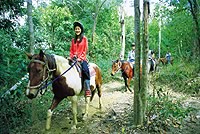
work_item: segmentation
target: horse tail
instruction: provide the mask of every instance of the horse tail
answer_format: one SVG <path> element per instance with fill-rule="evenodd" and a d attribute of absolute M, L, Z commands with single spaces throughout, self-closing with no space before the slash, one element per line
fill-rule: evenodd
<path fill-rule="evenodd" d="M 96 87 L 98 93 L 99 99 L 99 104 L 100 106 L 99 107 L 101 108 L 101 103 L 100 99 L 102 95 L 102 88 L 101 90 L 102 82 L 102 78 L 101 69 L 96 65 L 94 68 L 96 73 L 95 77 L 95 81 Z M 91 96 L 90 101 L 92 101 L 93 97 L 95 92 L 93 92 L 92 97 Z"/>
<path fill-rule="evenodd" d="M 98 86 L 102 85 L 103 81 L 102 83 L 102 77 L 101 70 L 97 65 L 95 70 L 96 72 L 96 80 L 95 80 L 97 84 L 97 86 Z"/>

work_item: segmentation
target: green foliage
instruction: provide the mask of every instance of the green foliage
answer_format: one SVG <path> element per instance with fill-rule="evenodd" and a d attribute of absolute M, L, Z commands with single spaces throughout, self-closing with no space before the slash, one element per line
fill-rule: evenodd
<path fill-rule="evenodd" d="M 52 100 L 49 98 L 53 98 L 53 96 L 50 90 L 50 89 L 42 96 L 39 97 L 34 100 L 30 100 L 26 97 L 24 93 L 25 93 L 24 88 L 20 88 L 16 89 L 18 90 L 13 91 L 0 100 L 1 101 L 0 106 L 1 106 L 0 125 L 1 133 L 19 133 L 24 129 L 27 127 L 31 126 L 37 122 L 43 120 L 46 118 L 46 114 L 50 104 Z M 58 111 L 61 110 L 61 107 L 59 107 L 54 111 Z M 27 83 L 27 81 L 24 81 L 23 84 L 24 87 Z M 66 107 L 62 107 L 62 109 L 67 107 L 65 106 Z"/>
<path fill-rule="evenodd" d="M 24 59 L 24 55 L 22 55 L 21 51 L 17 49 L 13 43 L 12 42 L 12 35 L 8 34 L 9 33 L 3 32 L 1 29 L 0 34 L 1 38 L 2 36 L 2 40 L 0 40 L 0 50 L 1 48 L 0 55 L 0 61 L 1 67 L 0 74 L 1 72 L 0 85 L 1 89 L 0 91 L 4 88 L 9 88 L 12 84 L 16 82 L 25 74 L 26 70 L 26 65 Z M 11 83 L 12 81 L 13 83 Z"/>
<path fill-rule="evenodd" d="M 4 29 L 13 30 L 17 23 L 16 24 L 18 17 L 22 16 L 24 11 L 22 10 L 24 10 L 23 3 L 24 5 L 24 0 L 1 0 L 0 5 L 0 29 Z"/>
<path fill-rule="evenodd" d="M 67 57 L 69 54 L 69 49 L 71 40 L 74 36 L 73 29 L 73 21 L 80 21 L 84 24 L 85 32 L 89 42 L 89 48 L 88 57 L 89 61 L 96 63 L 101 69 L 103 76 L 103 83 L 113 80 L 110 75 L 112 60 L 118 59 L 121 48 L 120 40 L 121 32 L 121 28 L 118 15 L 118 9 L 116 5 L 120 4 L 123 0 L 107 0 L 102 6 L 98 14 L 97 23 L 95 33 L 95 41 L 92 45 L 91 39 L 94 22 L 94 14 L 104 0 L 63 0 L 65 1 L 56 0 L 48 5 L 43 4 L 40 6 L 35 8 L 33 12 L 34 33 L 35 41 L 35 52 L 37 52 L 41 49 L 44 49 L 46 53 L 61 55 Z M 175 59 L 176 64 L 172 66 L 163 66 L 162 70 L 158 75 L 156 80 L 162 84 L 167 83 L 176 91 L 191 93 L 199 93 L 199 80 L 192 77 L 197 77 L 200 71 L 199 62 L 191 62 L 193 53 L 193 26 L 192 17 L 188 7 L 184 0 L 179 2 L 173 1 L 172 5 L 177 5 L 172 8 L 165 8 L 168 6 L 163 6 L 160 14 L 158 11 L 158 6 L 154 15 L 149 24 L 149 43 L 150 49 L 154 49 L 158 53 L 158 29 L 159 15 L 161 14 L 162 18 L 162 33 L 161 54 L 162 58 L 169 49 Z M 6 0 L 0 2 L 0 15 L 2 16 L 10 11 L 9 17 L 4 20 L 0 19 L 0 28 L 8 28 L 13 27 L 13 32 L 1 29 L 0 32 L 0 62 L 1 66 L 0 75 L 0 95 L 4 94 L 6 90 L 10 89 L 18 81 L 27 73 L 26 66 L 28 65 L 24 52 L 28 50 L 29 39 L 28 34 L 28 26 L 27 22 L 24 26 L 13 25 L 12 21 L 16 22 L 16 18 L 21 15 L 23 15 L 23 0 L 11 1 L 4 1 Z M 24 90 L 28 81 L 23 81 L 24 83 L 20 86 L 1 102 L 0 130 L 4 133 L 10 133 L 14 129 L 17 131 L 25 127 L 34 123 L 34 119 L 36 116 L 39 120 L 46 117 L 46 111 L 51 102 L 52 94 L 48 93 L 33 102 L 27 99 L 24 94 Z M 153 121 L 163 124 L 167 123 L 167 127 L 175 125 L 171 122 L 167 122 L 168 119 L 173 120 L 172 118 L 178 118 L 177 122 L 186 116 L 188 110 L 182 108 L 179 101 L 175 103 L 165 96 L 154 100 L 150 99 L 150 107 L 153 105 L 159 106 L 150 112 L 151 117 L 154 115 L 160 115 Z M 132 17 L 125 18 L 126 30 L 126 56 L 128 51 L 132 48 L 130 46 L 134 41 L 134 18 Z M 162 108 L 161 106 L 167 106 Z M 157 119 L 160 119 L 160 123 Z"/>
<path fill-rule="evenodd" d="M 28 117 L 30 112 L 30 106 L 25 104 L 29 103 L 28 102 L 24 100 L 27 100 L 24 95 L 24 89 L 25 85 L 23 84 L 27 83 L 27 80 L 22 82 L 24 83 L 19 87 L 18 86 L 18 90 L 13 90 L 0 92 L 0 108 L 1 106 L 0 113 L 1 111 L 0 120 L 0 125 L 1 133 L 9 133 L 16 128 L 20 128 L 19 129 L 26 126 L 27 122 L 29 122 L 30 121 Z"/>
<path fill-rule="evenodd" d="M 69 49 L 69 44 L 66 42 L 70 42 L 71 40 L 72 23 L 71 22 L 71 13 L 70 13 L 68 8 L 66 7 L 59 7 L 55 5 L 50 5 L 45 8 L 40 7 L 40 8 L 35 11 L 34 16 L 35 14 L 35 19 L 38 26 L 35 28 L 37 28 L 39 33 L 38 33 L 36 37 L 40 38 L 41 34 L 42 35 L 41 42 L 44 42 L 40 45 L 35 47 L 37 48 L 35 49 L 43 47 L 46 48 L 56 51 L 66 51 L 66 48 Z M 47 45 L 42 45 L 45 44 Z"/>
<path fill-rule="evenodd" d="M 171 1 L 171 3 L 164 2 L 157 5 L 155 9 L 156 9 L 156 12 L 154 12 L 154 18 L 152 18 L 152 22 L 149 25 L 149 34 L 150 32 L 149 44 L 150 48 L 156 50 L 154 51 L 158 52 L 158 31 L 159 17 L 161 17 L 161 38 L 162 36 L 161 45 L 161 57 L 164 57 L 167 51 L 170 51 L 174 57 L 179 58 L 186 59 L 184 58 L 191 59 L 194 54 L 194 49 L 188 46 L 192 46 L 194 39 L 194 25 L 190 25 L 193 23 L 193 19 L 190 12 L 187 1 L 181 1 L 179 2 L 175 1 Z M 159 5 L 160 7 L 160 13 L 159 10 Z M 169 7 L 168 9 L 165 7 Z"/>
<path fill-rule="evenodd" d="M 170 85 L 175 91 L 183 92 L 193 94 L 200 92 L 198 91 L 199 86 L 198 82 L 195 81 L 199 81 L 198 76 L 200 72 L 199 63 L 196 61 L 195 61 L 188 63 L 185 61 L 181 61 L 176 63 L 172 66 L 171 65 L 165 66 L 163 66 L 161 71 L 158 74 L 158 76 L 156 80 L 157 81 L 162 84 L 163 83 Z M 196 79 L 193 79 L 194 77 Z M 190 79 L 191 77 L 192 79 Z"/>
<path fill-rule="evenodd" d="M 185 108 L 182 106 L 180 101 L 175 101 L 171 99 L 170 99 L 168 95 L 164 94 L 160 91 L 158 91 L 158 93 L 160 97 L 156 98 L 154 97 L 150 97 L 149 96 L 148 101 L 147 118 L 148 122 L 146 127 L 148 128 L 148 133 L 159 133 L 168 132 L 170 129 L 178 127 L 181 127 L 181 124 L 184 118 L 188 116 L 188 114 L 193 110 L 189 108 Z M 161 94 L 163 95 L 160 95 Z"/>

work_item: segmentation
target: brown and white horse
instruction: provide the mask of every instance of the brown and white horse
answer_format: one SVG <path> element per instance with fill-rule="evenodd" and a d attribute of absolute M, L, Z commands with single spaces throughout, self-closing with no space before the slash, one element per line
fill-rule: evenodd
<path fill-rule="evenodd" d="M 74 65 L 75 64 L 70 65 L 69 60 L 61 56 L 55 55 L 50 55 L 46 54 L 42 51 L 39 52 L 41 53 L 32 55 L 27 53 L 27 55 L 30 60 L 30 62 L 28 66 L 29 80 L 28 86 L 26 92 L 26 96 L 31 99 L 35 98 L 43 89 L 43 87 L 48 86 L 46 83 L 50 78 L 53 79 L 52 83 L 51 83 L 53 88 L 52 90 L 54 95 L 51 106 L 50 107 L 48 111 L 47 116 L 46 129 L 50 129 L 51 119 L 53 111 L 57 106 L 64 98 L 68 98 L 72 103 L 73 120 L 73 124 L 72 128 L 76 128 L 77 122 L 77 107 L 78 95 L 80 95 L 82 91 L 82 82 L 81 78 L 77 69 Z M 87 99 L 86 98 L 85 112 L 84 117 L 87 117 L 88 113 L 89 103 L 93 98 L 96 90 L 98 91 L 99 101 L 99 108 L 101 108 L 101 98 L 102 92 L 101 88 L 102 82 L 102 78 L 100 68 L 95 64 L 90 62 L 89 66 L 90 70 L 93 70 L 93 74 L 95 75 L 91 75 L 90 82 L 90 86 L 92 93 L 92 94 L 91 98 Z"/>
<path fill-rule="evenodd" d="M 117 73 L 119 71 L 121 71 L 123 79 L 124 79 L 126 91 L 127 89 L 127 87 L 130 92 L 132 92 L 132 90 L 130 88 L 130 84 L 132 77 L 133 79 L 134 73 L 133 69 L 132 67 L 130 63 L 131 62 L 119 60 L 114 60 L 116 61 L 112 61 L 112 69 L 111 76 L 114 76 L 116 72 Z"/>

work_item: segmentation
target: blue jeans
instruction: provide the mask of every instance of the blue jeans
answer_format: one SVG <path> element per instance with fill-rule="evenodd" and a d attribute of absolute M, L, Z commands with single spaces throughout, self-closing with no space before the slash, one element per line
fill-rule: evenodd
<path fill-rule="evenodd" d="M 84 80 L 87 80 L 85 79 L 90 80 L 90 74 L 88 66 L 88 63 L 86 61 L 82 61 L 81 65 L 82 69 L 82 76 Z"/>

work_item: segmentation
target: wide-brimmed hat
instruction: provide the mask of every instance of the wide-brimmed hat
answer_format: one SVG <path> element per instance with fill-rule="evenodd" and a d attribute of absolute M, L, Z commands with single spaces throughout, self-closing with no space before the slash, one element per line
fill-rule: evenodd
<path fill-rule="evenodd" d="M 78 25 L 81 29 L 81 32 L 84 32 L 84 29 L 83 24 L 77 21 L 76 20 L 73 24 L 75 30 L 76 25 L 77 27 Z"/>

